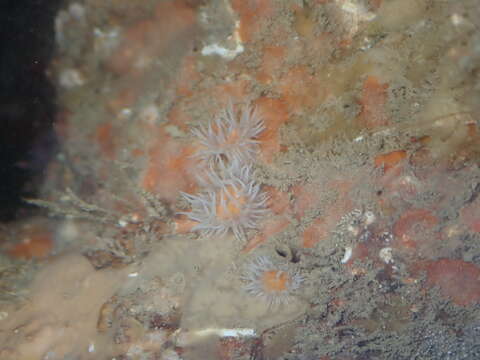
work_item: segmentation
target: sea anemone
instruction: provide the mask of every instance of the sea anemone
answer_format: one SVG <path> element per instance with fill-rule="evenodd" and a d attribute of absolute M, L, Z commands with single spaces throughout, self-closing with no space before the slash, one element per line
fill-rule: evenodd
<path fill-rule="evenodd" d="M 261 191 L 260 185 L 253 180 L 252 168 L 248 165 L 242 165 L 236 160 L 227 166 L 221 165 L 220 170 L 211 168 L 206 179 L 203 180 L 206 190 L 198 195 L 182 194 L 190 205 L 192 211 L 180 213 L 198 223 L 192 230 L 201 232 L 207 236 L 225 235 L 229 230 L 239 239 L 245 239 L 245 230 L 256 228 L 260 220 L 266 212 L 266 205 L 268 199 L 265 193 Z"/>
<path fill-rule="evenodd" d="M 298 273 L 289 269 L 286 265 L 277 265 L 272 262 L 268 256 L 259 256 L 247 265 L 241 278 L 246 282 L 245 289 L 249 294 L 262 298 L 267 302 L 269 306 L 274 306 L 287 303 L 291 301 L 294 291 L 298 289 L 304 280 L 302 276 Z"/>
<path fill-rule="evenodd" d="M 225 109 L 212 121 L 208 125 L 197 128 L 192 131 L 193 135 L 198 139 L 201 145 L 201 149 L 197 152 L 196 156 L 208 163 L 216 163 L 220 161 L 231 162 L 235 160 L 243 164 L 251 162 L 255 157 L 257 150 L 259 141 L 257 139 L 260 134 L 265 128 L 263 121 L 257 109 L 249 106 L 244 106 L 240 111 L 236 111 L 231 104 Z"/>

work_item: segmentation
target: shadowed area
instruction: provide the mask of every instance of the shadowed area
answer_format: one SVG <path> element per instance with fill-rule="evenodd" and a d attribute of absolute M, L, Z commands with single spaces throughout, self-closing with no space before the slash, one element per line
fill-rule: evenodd
<path fill-rule="evenodd" d="M 48 78 L 45 70 L 53 54 L 54 44 L 54 17 L 61 1 L 19 0 L 4 0 L 0 5 L 0 86 L 0 177 L 0 221 L 11 221 L 26 214 L 26 207 L 21 198 L 34 196 L 41 183 L 43 172 L 56 147 L 56 141 L 52 126 L 55 112 L 55 91 Z"/>

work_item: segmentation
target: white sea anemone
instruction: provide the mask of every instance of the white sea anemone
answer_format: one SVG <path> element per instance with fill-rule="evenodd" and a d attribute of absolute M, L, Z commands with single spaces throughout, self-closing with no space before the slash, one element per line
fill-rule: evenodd
<path fill-rule="evenodd" d="M 304 279 L 299 273 L 290 269 L 284 264 L 274 264 L 268 256 L 259 256 L 251 262 L 247 264 L 241 277 L 246 284 L 244 289 L 250 294 L 262 298 L 270 306 L 274 306 L 287 303 L 291 301 L 294 291 L 298 289 L 302 283 Z"/>
<path fill-rule="evenodd" d="M 257 228 L 259 221 L 266 214 L 267 195 L 261 191 L 260 185 L 254 181 L 251 166 L 247 165 L 241 166 L 237 160 L 227 166 L 221 165 L 220 170 L 211 168 L 204 182 L 205 191 L 197 195 L 182 193 L 183 197 L 190 203 L 191 211 L 182 213 L 192 220 L 198 223 L 192 230 L 201 232 L 207 236 L 225 235 L 229 230 L 239 239 L 245 239 L 245 231 Z"/>
<path fill-rule="evenodd" d="M 260 134 L 265 128 L 263 121 L 257 109 L 249 106 L 245 106 L 237 112 L 231 104 L 225 109 L 212 121 L 208 125 L 197 128 L 192 131 L 193 135 L 198 139 L 201 145 L 201 149 L 196 154 L 199 158 L 209 163 L 215 163 L 220 161 L 231 162 L 235 160 L 243 164 L 251 162 L 255 157 L 258 147 L 259 142 L 257 139 Z"/>

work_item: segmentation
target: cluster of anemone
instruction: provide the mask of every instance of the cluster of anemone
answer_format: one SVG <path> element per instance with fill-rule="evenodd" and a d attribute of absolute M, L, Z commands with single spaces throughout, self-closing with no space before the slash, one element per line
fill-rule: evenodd
<path fill-rule="evenodd" d="M 202 190 L 196 195 L 181 193 L 190 206 L 190 211 L 181 213 L 197 224 L 191 230 L 200 232 L 205 236 L 221 236 L 231 232 L 237 239 L 245 239 L 246 231 L 257 228 L 259 223 L 267 211 L 267 197 L 255 179 L 252 165 L 256 158 L 259 144 L 259 136 L 265 128 L 262 118 L 256 109 L 247 106 L 242 109 L 236 109 L 231 105 L 207 125 L 196 128 L 192 132 L 199 145 L 199 149 L 194 155 L 199 161 L 197 180 Z M 262 298 L 270 307 L 290 302 L 295 292 L 303 282 L 303 277 L 286 264 L 279 264 L 264 256 L 259 256 L 246 264 L 241 278 L 245 285 L 244 290 L 251 295 Z"/>
<path fill-rule="evenodd" d="M 192 230 L 199 231 L 207 236 L 215 236 L 224 235 L 230 232 L 240 239 L 244 239 L 248 230 L 257 228 L 260 220 L 265 214 L 267 206 L 267 197 L 255 180 L 252 168 L 252 164 L 255 159 L 259 144 L 258 137 L 264 129 L 263 121 L 257 110 L 246 106 L 240 111 L 236 111 L 232 105 L 223 111 L 208 125 L 194 129 L 192 133 L 201 146 L 194 156 L 200 159 L 199 182 L 202 187 L 202 191 L 195 195 L 183 193 L 183 197 L 189 203 L 191 211 L 181 213 L 197 223 Z"/>

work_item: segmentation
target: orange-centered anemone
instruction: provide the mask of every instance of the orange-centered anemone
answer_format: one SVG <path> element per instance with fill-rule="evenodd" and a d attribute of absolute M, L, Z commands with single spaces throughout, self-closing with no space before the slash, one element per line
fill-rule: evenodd
<path fill-rule="evenodd" d="M 242 166 L 234 160 L 230 166 L 222 168 L 219 175 L 213 169 L 203 181 L 207 191 L 196 195 L 192 195 L 183 193 L 183 197 L 188 201 L 191 207 L 191 211 L 182 213 L 192 220 L 198 223 L 192 230 L 201 232 L 207 236 L 225 235 L 229 230 L 239 239 L 245 239 L 245 230 L 257 228 L 259 222 L 267 210 L 267 195 L 261 191 L 260 185 L 254 181 L 251 167 L 247 165 Z"/>
<path fill-rule="evenodd" d="M 245 289 L 249 294 L 263 298 L 269 306 L 288 303 L 292 298 L 294 292 L 299 288 L 303 281 L 303 277 L 298 273 L 287 268 L 286 265 L 278 265 L 274 263 L 267 256 L 260 256 L 246 266 L 242 275 L 242 279 L 246 284 Z"/>
<path fill-rule="evenodd" d="M 207 125 L 195 129 L 191 132 L 196 137 L 200 144 L 200 149 L 197 153 L 196 156 L 211 165 L 223 161 L 227 163 L 235 161 L 245 164 L 253 161 L 258 149 L 258 136 L 262 133 L 265 128 L 263 121 L 257 110 L 246 106 L 238 111 L 231 105 L 223 111 L 211 122 Z"/>

